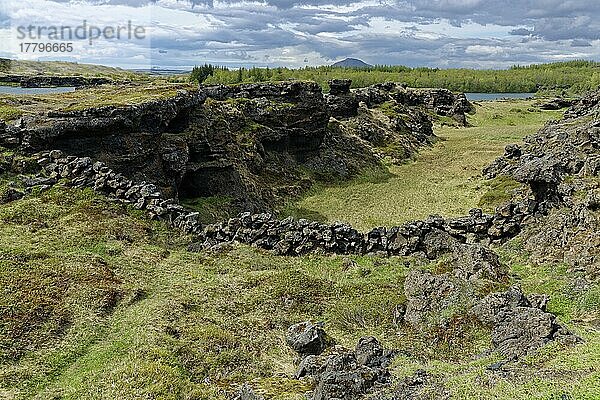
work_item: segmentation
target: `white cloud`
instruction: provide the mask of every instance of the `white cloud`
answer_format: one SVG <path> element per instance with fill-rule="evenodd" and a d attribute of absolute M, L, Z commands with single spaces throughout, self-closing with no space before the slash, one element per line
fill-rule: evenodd
<path fill-rule="evenodd" d="M 465 53 L 475 55 L 497 55 L 505 53 L 505 48 L 498 46 L 476 45 L 472 45 L 465 48 Z"/>
<path fill-rule="evenodd" d="M 593 0 L 509 0 L 501 2 L 494 0 L 260 0 L 252 1 L 222 0 L 0 0 L 0 52 L 1 56 L 37 58 L 49 56 L 36 54 L 20 54 L 14 28 L 19 25 L 79 25 L 84 20 L 100 26 L 120 25 L 130 20 L 147 28 L 149 40 L 117 41 L 99 40 L 91 47 L 78 42 L 78 52 L 53 57 L 125 66 L 148 67 L 150 63 L 160 66 L 190 66 L 204 61 L 232 65 L 282 65 L 297 66 L 322 64 L 345 57 L 357 57 L 371 63 L 406 64 L 410 65 L 484 67 L 579 58 L 598 58 L 600 54 L 600 2 Z M 7 16 L 14 29 L 6 27 Z"/>

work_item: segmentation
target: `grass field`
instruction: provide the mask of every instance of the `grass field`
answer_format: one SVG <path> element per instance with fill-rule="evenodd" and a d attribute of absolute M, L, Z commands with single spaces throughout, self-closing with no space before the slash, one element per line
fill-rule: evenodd
<path fill-rule="evenodd" d="M 0 298 L 2 354 L 0 361 L 0 399 L 142 399 L 224 399 L 223 391 L 246 381 L 275 399 L 301 399 L 309 384 L 289 378 L 294 369 L 294 354 L 284 345 L 283 336 L 288 325 L 304 319 L 324 320 L 328 333 L 343 345 L 352 346 L 361 335 L 376 335 L 386 345 L 407 352 L 395 360 L 393 371 L 397 377 L 407 376 L 422 367 L 441 380 L 457 399 L 559 399 L 564 392 L 576 399 L 598 399 L 600 372 L 594 366 L 600 354 L 600 335 L 593 328 L 571 323 L 590 313 L 590 302 L 581 302 L 565 295 L 570 279 L 552 280 L 560 270 L 531 268 L 521 259 L 505 259 L 514 264 L 526 290 L 542 287 L 554 297 L 549 307 L 586 339 L 586 343 L 575 348 L 551 347 L 512 366 L 512 376 L 494 379 L 485 369 L 497 356 L 474 357 L 490 346 L 488 333 L 478 330 L 461 330 L 434 345 L 427 338 L 393 325 L 391 309 L 405 301 L 402 286 L 405 274 L 416 262 L 408 257 L 384 259 L 365 257 L 313 256 L 298 258 L 277 257 L 242 245 L 220 254 L 197 254 L 184 251 L 188 238 L 89 192 L 55 188 L 45 194 L 0 207 L 0 283 L 4 289 Z M 597 302 L 600 292 L 596 284 L 584 294 Z"/>
<path fill-rule="evenodd" d="M 594 282 L 574 296 L 572 286 L 584 274 L 559 265 L 531 266 L 517 239 L 500 250 L 502 258 L 526 292 L 541 291 L 553 297 L 548 308 L 586 341 L 570 349 L 554 344 L 510 366 L 506 374 L 491 373 L 485 367 L 499 359 L 484 352 L 490 345 L 489 333 L 478 328 L 459 330 L 436 342 L 393 324 L 392 309 L 405 301 L 402 285 L 408 270 L 416 266 L 436 268 L 414 259 L 334 256 L 278 257 L 243 245 L 218 253 L 190 253 L 185 250 L 191 238 L 146 218 L 143 214 L 88 191 L 56 187 L 42 194 L 35 193 L 22 200 L 0 206 L 0 399 L 210 399 L 225 400 L 224 391 L 247 381 L 270 399 L 302 399 L 311 384 L 289 378 L 294 370 L 294 354 L 284 345 L 284 331 L 290 324 L 307 319 L 324 321 L 326 330 L 340 344 L 352 347 L 360 336 L 375 335 L 387 346 L 404 351 L 393 363 L 393 373 L 398 379 L 424 368 L 449 391 L 453 399 L 485 399 L 592 400 L 600 398 L 600 332 L 596 322 L 600 309 L 600 286 Z M 484 103 L 472 119 L 473 128 L 437 130 L 445 138 L 410 164 L 394 168 L 395 177 L 376 185 L 362 181 L 314 194 L 323 198 L 322 214 L 355 218 L 360 227 L 375 222 L 387 225 L 408 219 L 395 203 L 415 197 L 415 218 L 429 209 L 443 211 L 446 203 L 457 213 L 476 204 L 484 190 L 476 168 L 498 155 L 506 142 L 517 141 L 556 113 L 525 112 L 530 103 Z M 354 195 L 361 200 L 346 204 L 346 215 L 326 193 Z M 0 193 L 14 176 L 0 175 Z M 433 177 L 437 190 L 422 190 Z M 369 201 L 377 202 L 377 207 L 368 207 Z M 371 201 L 368 190 L 376 191 Z"/>
<path fill-rule="evenodd" d="M 187 83 L 173 83 L 157 79 L 150 82 L 141 82 L 118 85 L 102 85 L 95 87 L 90 87 L 58 95 L 54 94 L 36 95 L 18 95 L 0 94 L 0 119 L 8 121 L 18 118 L 23 115 L 37 115 L 53 111 L 60 111 L 67 112 L 107 106 L 123 107 L 152 101 L 161 100 L 173 97 L 181 90 L 193 90 L 198 87 Z"/>
<path fill-rule="evenodd" d="M 293 213 L 294 207 L 304 212 L 322 215 L 329 221 L 339 220 L 350 223 L 359 229 L 366 230 L 376 226 L 388 226 L 426 217 L 432 213 L 450 217 L 466 214 L 469 209 L 478 207 L 484 194 L 488 194 L 481 205 L 489 211 L 491 206 L 484 201 L 489 197 L 489 183 L 482 179 L 481 170 L 503 152 L 506 144 L 520 142 L 524 136 L 534 133 L 548 120 L 561 118 L 561 111 L 541 111 L 533 106 L 533 100 L 515 100 L 504 102 L 481 102 L 475 115 L 469 117 L 471 128 L 436 127 L 435 131 L 440 140 L 431 148 L 421 151 L 415 160 L 399 166 L 388 166 L 391 176 L 383 180 L 362 176 L 353 182 L 325 188 L 319 186 L 310 194 L 289 208 Z"/>

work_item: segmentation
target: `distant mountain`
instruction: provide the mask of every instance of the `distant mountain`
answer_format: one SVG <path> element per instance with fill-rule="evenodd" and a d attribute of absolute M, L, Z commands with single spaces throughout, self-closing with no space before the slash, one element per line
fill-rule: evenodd
<path fill-rule="evenodd" d="M 361 60 L 353 58 L 347 58 L 343 60 L 335 63 L 331 65 L 334 67 L 343 67 L 358 68 L 371 67 L 372 65 L 366 63 Z"/>

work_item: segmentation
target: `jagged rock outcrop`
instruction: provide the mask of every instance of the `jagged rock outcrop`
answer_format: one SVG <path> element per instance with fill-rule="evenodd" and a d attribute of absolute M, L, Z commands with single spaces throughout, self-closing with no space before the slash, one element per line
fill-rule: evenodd
<path fill-rule="evenodd" d="M 417 89 L 409 88 L 404 84 L 392 82 L 379 83 L 368 87 L 355 90 L 355 95 L 358 101 L 362 101 L 370 107 L 384 103 L 392 100 L 399 104 L 411 107 L 422 107 L 427 110 L 436 114 L 453 118 L 463 125 L 467 123 L 465 114 L 473 111 L 473 107 L 464 94 L 456 94 L 446 89 Z"/>
<path fill-rule="evenodd" d="M 319 351 L 308 353 L 295 345 L 296 341 L 289 341 L 289 332 L 296 333 L 302 326 L 304 333 L 306 327 L 315 327 L 310 321 L 290 326 L 286 339 L 289 345 L 297 352 L 301 360 L 296 375 L 296 379 L 309 378 L 315 381 L 315 387 L 308 397 L 312 400 L 352 400 L 357 399 L 377 388 L 389 384 L 391 378 L 388 367 L 394 356 L 394 351 L 384 349 L 377 339 L 373 337 L 364 337 L 359 340 L 354 350 L 350 350 L 340 346 L 334 346 L 327 349 L 320 347 L 311 349 Z"/>
<path fill-rule="evenodd" d="M 598 120 L 600 92 L 594 92 L 584 97 L 566 112 L 563 120 L 550 122 L 538 132 L 526 138 L 523 146 L 513 145 L 507 146 L 505 154 L 484 170 L 485 177 L 491 178 L 501 175 L 506 175 L 526 185 L 527 190 L 512 200 L 512 204 L 528 202 L 529 215 L 534 215 L 537 219 L 521 226 L 526 249 L 532 252 L 532 260 L 542 262 L 565 262 L 576 268 L 584 268 L 592 278 L 600 273 L 600 245 L 598 206 L 598 177 L 600 173 L 600 118 Z"/>
<path fill-rule="evenodd" d="M 350 92 L 351 80 L 334 79 L 328 82 L 330 89 L 329 94 L 325 96 L 329 110 L 332 116 L 338 118 L 346 118 L 356 116 L 358 110 L 359 102 L 355 95 Z"/>
<path fill-rule="evenodd" d="M 112 106 L 70 111 L 52 110 L 41 116 L 25 116 L 15 125 L 0 125 L 0 145 L 13 147 L 25 152 L 35 152 L 58 149 L 70 155 L 98 160 L 130 179 L 156 184 L 163 195 L 174 199 L 219 196 L 230 199 L 233 209 L 257 212 L 271 209 L 286 198 L 296 196 L 310 187 L 314 179 L 336 180 L 352 177 L 364 169 L 381 167 L 382 149 L 394 149 L 393 159 L 403 160 L 434 140 L 429 117 L 421 111 L 407 106 L 397 106 L 391 116 L 367 107 L 359 108 L 354 94 L 349 89 L 350 81 L 333 82 L 333 91 L 325 97 L 316 82 L 291 82 L 204 86 L 196 90 L 179 91 L 175 96 L 128 106 Z M 349 100 L 352 118 L 330 125 L 330 115 L 335 112 L 334 98 Z"/>
<path fill-rule="evenodd" d="M 465 280 L 455 277 L 450 273 L 435 275 L 427 271 L 413 269 L 407 276 L 404 285 L 404 290 L 407 300 L 406 308 L 404 316 L 404 321 L 411 325 L 415 329 L 419 331 L 423 331 L 439 325 L 443 325 L 445 321 L 440 316 L 444 311 L 466 306 L 470 299 L 474 294 L 474 290 Z"/>
<path fill-rule="evenodd" d="M 493 349 L 510 361 L 534 352 L 551 341 L 558 341 L 563 344 L 574 344 L 582 340 L 556 321 L 556 316 L 546 311 L 545 307 L 549 299 L 547 295 L 531 295 L 527 298 L 518 286 L 514 286 L 503 292 L 495 292 L 484 296 L 485 285 L 479 285 L 475 282 L 464 279 L 451 272 L 436 274 L 424 270 L 414 269 L 406 277 L 404 288 L 407 301 L 403 320 L 418 331 L 426 332 L 437 329 L 443 329 L 457 313 L 465 315 L 472 314 L 477 320 L 491 329 L 492 343 Z"/>
<path fill-rule="evenodd" d="M 563 108 L 572 106 L 575 102 L 575 101 L 562 98 L 556 98 L 551 100 L 543 102 L 537 106 L 543 110 L 559 110 Z"/>
<path fill-rule="evenodd" d="M 464 310 L 469 308 L 478 297 L 478 291 L 490 282 L 499 283 L 504 283 L 508 281 L 508 268 L 500 263 L 497 255 L 489 249 L 477 244 L 461 244 L 444 232 L 438 231 L 428 239 L 434 242 L 438 250 L 432 254 L 437 257 L 449 253 L 449 257 L 444 262 L 446 272 L 436 274 L 427 270 L 417 269 L 412 269 L 406 277 L 404 284 L 404 291 L 407 301 L 402 313 L 402 320 L 408 323 L 416 330 L 424 331 L 429 329 L 433 326 L 444 325 L 447 318 L 453 317 L 449 310 Z"/>
<path fill-rule="evenodd" d="M 59 111 L 51 111 L 44 118 L 24 119 L 20 130 L 19 149 L 31 152 L 58 149 L 69 155 L 80 157 L 88 157 L 105 163 L 118 172 L 126 174 L 129 179 L 149 181 L 157 185 L 165 195 L 176 198 L 176 188 L 185 172 L 185 167 L 188 154 L 187 144 L 174 136 L 161 134 L 166 130 L 170 130 L 187 108 L 199 105 L 203 100 L 202 94 L 181 92 L 170 99 L 151 101 L 128 107 L 117 107 L 111 106 L 87 110 L 63 112 Z"/>
<path fill-rule="evenodd" d="M 330 88 L 329 95 L 341 95 L 350 93 L 350 88 L 353 80 L 347 79 L 334 79 L 327 82 Z"/>
<path fill-rule="evenodd" d="M 505 292 L 492 293 L 484 298 L 471 310 L 479 320 L 492 327 L 492 341 L 496 350 L 509 360 L 515 359 L 535 351 L 549 342 L 555 340 L 564 343 L 576 343 L 582 341 L 563 326 L 558 323 L 554 315 L 545 311 L 545 306 L 548 299 L 542 296 L 534 296 L 530 299 L 524 295 L 519 287 L 513 286 Z"/>
<path fill-rule="evenodd" d="M 21 140 L 20 135 L 20 131 L 19 127 L 8 125 L 3 121 L 0 120 L 0 146 L 8 148 L 14 148 L 19 145 Z"/>
<path fill-rule="evenodd" d="M 306 321 L 290 326 L 286 333 L 286 343 L 303 358 L 309 355 L 317 355 L 322 353 L 326 346 L 327 341 L 325 332 L 320 324 L 314 324 L 310 321 Z"/>
<path fill-rule="evenodd" d="M 445 400 L 450 399 L 450 391 L 437 381 L 428 373 L 424 370 L 417 370 L 413 375 L 404 378 L 398 383 L 394 384 L 393 388 L 386 390 L 379 391 L 372 395 L 367 396 L 365 400 Z"/>

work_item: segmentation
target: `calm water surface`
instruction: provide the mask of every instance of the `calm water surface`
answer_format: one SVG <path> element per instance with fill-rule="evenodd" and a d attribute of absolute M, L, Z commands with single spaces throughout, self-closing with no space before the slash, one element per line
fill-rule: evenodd
<path fill-rule="evenodd" d="M 534 97 L 536 93 L 465 93 L 468 100 L 473 101 L 497 100 L 502 99 L 524 99 Z"/>
<path fill-rule="evenodd" d="M 45 94 L 64 93 L 71 92 L 75 91 L 75 87 L 63 87 L 41 88 L 26 88 L 11 86 L 4 86 L 0 85 L 0 93 L 7 94 L 14 94 L 18 95 L 25 94 Z"/>

